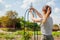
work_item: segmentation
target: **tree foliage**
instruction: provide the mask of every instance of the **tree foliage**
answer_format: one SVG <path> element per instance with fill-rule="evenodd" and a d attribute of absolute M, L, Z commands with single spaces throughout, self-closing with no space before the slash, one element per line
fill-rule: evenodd
<path fill-rule="evenodd" d="M 5 27 L 10 28 L 20 29 L 24 29 L 24 25 L 28 30 L 34 30 L 34 28 L 37 29 L 39 28 L 40 29 L 37 23 L 35 23 L 27 21 L 24 20 L 24 17 L 18 17 L 18 13 L 15 11 L 7 11 L 5 16 L 0 17 L 0 25 L 1 23 L 0 27 L 2 25 L 5 29 Z"/>

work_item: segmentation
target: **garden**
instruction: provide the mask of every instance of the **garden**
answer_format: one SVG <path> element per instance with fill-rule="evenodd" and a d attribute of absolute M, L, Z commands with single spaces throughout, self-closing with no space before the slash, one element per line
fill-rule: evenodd
<path fill-rule="evenodd" d="M 34 31 L 25 31 L 25 36 L 24 34 L 24 30 L 20 30 L 10 31 L 6 31 L 6 29 L 4 27 L 5 30 L 0 32 L 0 40 L 33 40 L 34 38 Z M 60 38 L 60 32 L 52 32 L 53 37 L 54 35 L 55 40 L 56 40 L 56 38 L 59 40 Z M 36 35 L 38 35 L 38 37 L 39 40 L 40 38 L 39 37 L 41 37 L 41 33 L 42 32 L 38 31 L 38 34 L 37 34 L 37 31 L 35 31 L 35 35 Z"/>
<path fill-rule="evenodd" d="M 37 39 L 40 40 L 41 36 L 40 25 L 36 24 L 38 23 L 29 22 L 31 21 L 26 21 L 25 22 L 24 17 L 18 17 L 18 13 L 15 11 L 7 11 L 5 16 L 0 17 L 0 40 L 34 40 L 34 36 L 36 39 L 37 40 Z M 60 31 L 53 31 L 52 34 L 53 35 L 55 40 L 59 40 L 60 38 Z"/>

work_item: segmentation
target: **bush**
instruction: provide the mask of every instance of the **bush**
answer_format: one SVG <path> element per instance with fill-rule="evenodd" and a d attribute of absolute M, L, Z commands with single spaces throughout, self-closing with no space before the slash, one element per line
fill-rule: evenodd
<path fill-rule="evenodd" d="M 60 32 L 53 32 L 52 35 L 58 37 L 60 36 Z"/>
<path fill-rule="evenodd" d="M 23 31 L 17 31 L 12 34 L 18 35 L 23 34 Z"/>
<path fill-rule="evenodd" d="M 22 35 L 22 36 L 21 40 L 31 40 L 32 32 L 25 31 L 25 35 Z"/>
<path fill-rule="evenodd" d="M 2 33 L 0 33 L 0 38 L 1 38 L 9 40 L 7 39 L 12 39 L 17 35 L 6 33 L 8 34 Z"/>
<path fill-rule="evenodd" d="M 13 34 L 8 34 L 4 36 L 6 37 L 4 38 L 8 39 L 12 39 L 16 36 Z"/>

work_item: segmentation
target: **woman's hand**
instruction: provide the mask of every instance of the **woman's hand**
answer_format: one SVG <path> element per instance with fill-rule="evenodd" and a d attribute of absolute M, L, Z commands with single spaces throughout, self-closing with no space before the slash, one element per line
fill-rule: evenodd
<path fill-rule="evenodd" d="M 34 10 L 33 6 L 32 8 L 31 6 L 30 10 Z"/>
<path fill-rule="evenodd" d="M 36 9 L 32 7 L 31 7 L 29 11 L 31 13 Z"/>
<path fill-rule="evenodd" d="M 34 10 L 32 11 L 37 10 L 35 8 L 31 7 L 30 10 Z"/>

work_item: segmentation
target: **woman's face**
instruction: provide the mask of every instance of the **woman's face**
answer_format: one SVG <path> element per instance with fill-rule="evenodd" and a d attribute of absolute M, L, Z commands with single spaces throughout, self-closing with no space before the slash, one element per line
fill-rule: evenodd
<path fill-rule="evenodd" d="M 51 7 L 47 5 L 48 6 L 44 6 L 42 10 L 44 15 L 46 15 L 46 14 L 48 11 L 50 16 L 51 12 Z"/>
<path fill-rule="evenodd" d="M 44 6 L 42 10 L 45 15 L 47 12 L 48 6 Z"/>
<path fill-rule="evenodd" d="M 43 14 L 46 14 L 46 11 L 43 11 Z"/>

